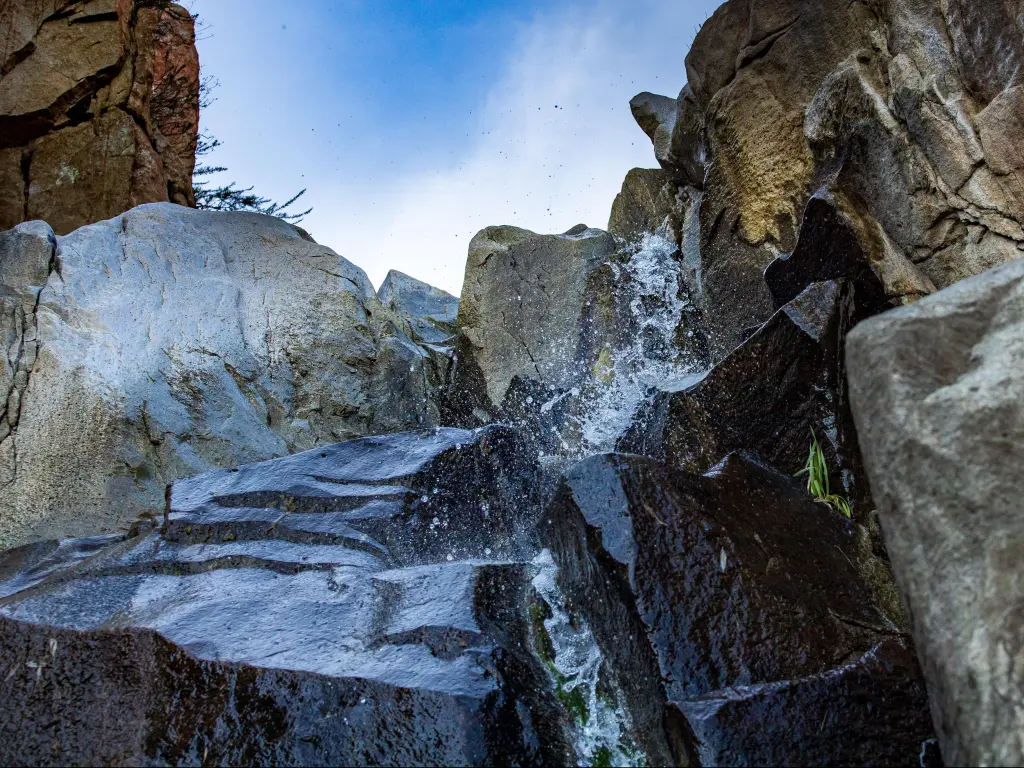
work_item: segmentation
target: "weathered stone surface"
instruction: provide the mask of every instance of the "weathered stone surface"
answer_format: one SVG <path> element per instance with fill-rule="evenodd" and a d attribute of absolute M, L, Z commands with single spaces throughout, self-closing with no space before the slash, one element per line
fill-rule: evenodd
<path fill-rule="evenodd" d="M 677 118 L 677 104 L 675 99 L 668 97 L 645 92 L 634 97 L 630 103 L 631 112 L 639 125 L 652 141 L 656 157 L 662 165 L 669 165 L 672 140 Z"/>
<path fill-rule="evenodd" d="M 32 217 L 46 219 L 59 235 L 121 213 L 143 202 L 171 201 L 194 206 L 192 183 L 198 127 L 199 65 L 192 16 L 181 7 L 122 0 L 35 0 L 29 3 L 12 3 L 0 11 L 0 185 L 0 224 L 4 229 Z"/>
<path fill-rule="evenodd" d="M 888 732 L 864 712 L 863 696 L 840 697 L 843 686 L 857 686 L 844 669 L 891 636 L 905 637 L 906 625 L 898 604 L 875 577 L 874 556 L 867 531 L 810 499 L 798 482 L 735 454 L 704 476 L 673 472 L 651 459 L 614 454 L 588 459 L 570 471 L 538 530 L 560 568 L 558 576 L 570 610 L 585 616 L 626 698 L 633 719 L 674 745 L 682 739 L 691 760 L 705 754 L 726 754 L 738 744 L 760 745 L 763 754 L 788 755 L 790 763 L 802 763 L 799 754 L 820 754 L 827 763 L 857 763 L 866 743 L 889 736 L 888 753 L 906 765 L 914 762 L 930 732 L 921 677 L 912 660 L 904 656 L 902 670 L 871 670 L 869 688 L 894 694 L 872 701 L 884 711 L 890 703 L 899 711 Z M 761 716 L 728 712 L 737 730 L 716 728 L 708 719 L 717 708 L 709 700 L 762 696 Z M 814 711 L 835 718 L 827 729 L 801 728 L 805 739 L 793 744 L 765 743 L 758 730 L 779 731 Z M 772 689 L 766 683 L 803 698 L 799 713 L 772 711 Z M 670 705 L 676 705 L 691 722 L 689 735 L 673 730 Z M 919 707 L 915 713 L 903 711 L 909 701 Z"/>
<path fill-rule="evenodd" d="M 71 232 L 83 223 L 109 219 L 138 204 L 166 200 L 166 189 L 157 184 L 141 190 L 134 177 L 136 166 L 140 164 L 149 171 L 139 180 L 144 181 L 160 176 L 159 158 L 155 157 L 148 140 L 128 114 L 113 108 L 98 119 L 49 134 L 35 143 L 29 166 L 29 192 L 28 215 L 31 220 L 44 220 L 59 233 Z"/>
<path fill-rule="evenodd" d="M 4 598 L 0 622 L 5 707 L 0 719 L 0 758 L 9 763 L 127 762 L 131 763 L 270 762 L 305 764 L 567 764 L 573 757 L 552 683 L 539 660 L 528 652 L 531 565 L 516 558 L 538 516 L 529 456 L 513 431 L 494 427 L 477 432 L 443 430 L 360 440 L 190 480 L 173 486 L 164 533 L 140 531 L 133 539 L 69 541 L 7 553 L 0 565 Z"/>
<path fill-rule="evenodd" d="M 703 188 L 694 261 L 700 264 L 701 287 L 687 286 L 701 302 L 716 359 L 722 359 L 743 338 L 744 330 L 765 321 L 774 307 L 759 275 L 775 258 L 793 253 L 809 199 L 824 188 L 855 229 L 871 265 L 893 300 L 913 299 L 1018 257 L 1024 240 L 1024 180 L 1020 147 L 1024 118 L 1019 71 L 1024 16 L 1017 1 L 986 6 L 957 2 L 939 4 L 900 0 L 881 5 L 785 0 L 752 4 L 744 0 L 729 0 L 703 25 L 686 60 L 688 84 L 680 94 L 675 120 L 654 118 L 671 110 L 642 93 L 644 131 L 673 130 L 667 154 L 661 141 L 655 154 L 679 184 Z"/>
<path fill-rule="evenodd" d="M 512 228 L 487 229 L 473 241 L 459 318 L 456 352 L 445 396 L 445 423 L 473 426 L 494 421 L 514 424 L 532 434 L 544 454 L 576 458 L 612 449 L 653 387 L 672 387 L 702 371 L 707 363 L 707 344 L 700 319 L 681 277 L 681 254 L 664 227 L 633 242 L 615 241 L 609 234 L 580 226 L 563 236 L 539 236 Z"/>
<path fill-rule="evenodd" d="M 669 223 L 669 219 L 676 211 L 675 192 L 667 174 L 661 170 L 635 168 L 627 174 L 620 192 L 613 203 L 607 231 L 616 238 L 635 243 Z"/>
<path fill-rule="evenodd" d="M 92 534 L 122 529 L 141 512 L 162 510 L 165 485 L 180 477 L 215 468 L 271 458 L 367 433 L 375 420 L 392 429 L 409 429 L 431 420 L 433 382 L 440 382 L 444 367 L 424 378 L 427 363 L 446 365 L 445 350 L 417 346 L 402 329 L 420 319 L 400 320 L 379 303 L 365 273 L 281 220 L 253 214 L 220 214 L 165 204 L 140 208 L 58 239 L 42 222 L 27 224 L 1 237 L 3 301 L 7 378 L 6 418 L 0 450 L 5 484 L 0 494 L 0 533 L 8 545 L 32 538 Z M 385 375 L 390 345 L 405 345 L 424 366 L 411 372 L 408 365 Z M 370 397 L 381 381 L 397 392 L 414 391 L 419 399 L 406 401 L 402 410 L 380 412 L 393 402 Z"/>
<path fill-rule="evenodd" d="M 867 468 L 897 578 L 913 618 L 915 640 L 925 674 L 942 752 L 950 764 L 1010 765 L 1024 761 L 1024 728 L 1020 658 L 1024 593 L 1019 571 L 1024 535 L 1020 512 L 1020 471 L 1024 441 L 1024 367 L 1024 262 L 1018 261 L 861 324 L 850 335 L 848 345 L 851 397 Z"/>
<path fill-rule="evenodd" d="M 25 198 L 26 188 L 22 165 L 22 158 L 23 152 L 19 147 L 18 148 L 0 149 L 0 230 L 10 229 L 25 219 Z"/>
<path fill-rule="evenodd" d="M 605 232 L 580 226 L 565 234 L 544 236 L 513 227 L 491 227 L 476 235 L 470 246 L 458 323 L 456 389 L 468 392 L 484 387 L 477 410 L 497 411 L 515 376 L 537 379 L 558 388 L 572 388 L 582 377 L 577 363 L 585 331 L 581 320 L 589 281 L 601 267 L 607 264 L 615 252 L 614 240 Z"/>
<path fill-rule="evenodd" d="M 456 327 L 459 305 L 459 298 L 395 270 L 391 270 L 381 285 L 377 295 L 381 303 L 408 324 L 408 335 L 419 342 L 437 344 L 451 342 L 456 333 Z"/>

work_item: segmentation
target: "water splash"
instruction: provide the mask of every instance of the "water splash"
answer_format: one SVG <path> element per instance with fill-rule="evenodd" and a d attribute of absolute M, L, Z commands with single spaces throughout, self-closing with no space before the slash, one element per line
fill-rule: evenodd
<path fill-rule="evenodd" d="M 642 766 L 646 764 L 645 756 L 633 745 L 629 735 L 633 731 L 629 715 L 616 701 L 621 698 L 613 688 L 612 683 L 601 679 L 602 655 L 585 620 L 570 616 L 565 608 L 564 598 L 556 582 L 557 567 L 549 550 L 545 549 L 532 561 L 538 572 L 533 581 L 533 586 L 551 613 L 543 621 L 545 638 L 549 644 L 550 657 L 544 659 L 554 679 L 559 698 L 575 721 L 574 744 L 578 764 L 584 766 Z"/>
<path fill-rule="evenodd" d="M 612 265 L 616 276 L 615 299 L 627 321 L 628 330 L 618 345 L 606 351 L 594 378 L 582 393 L 578 419 L 580 436 L 574 458 L 615 450 L 617 441 L 631 425 L 641 407 L 650 402 L 656 390 L 677 390 L 690 385 L 704 374 L 704 362 L 695 358 L 688 343 L 693 338 L 694 330 L 682 328 L 684 315 L 691 308 L 680 282 L 681 274 L 676 244 L 661 234 L 648 234 L 632 248 L 624 262 Z"/>

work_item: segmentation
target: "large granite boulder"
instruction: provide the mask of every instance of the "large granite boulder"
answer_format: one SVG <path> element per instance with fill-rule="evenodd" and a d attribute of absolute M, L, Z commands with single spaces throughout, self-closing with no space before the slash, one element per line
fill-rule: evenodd
<path fill-rule="evenodd" d="M 566 476 L 539 529 L 544 543 L 553 553 L 568 609 L 589 623 L 634 721 L 652 738 L 670 746 L 678 763 L 703 764 L 917 764 L 923 745 L 932 735 L 923 681 L 909 648 L 907 624 L 884 579 L 878 581 L 878 557 L 863 529 L 809 498 L 800 483 L 735 453 L 704 476 L 675 472 L 649 458 L 612 454 L 586 459 Z"/>
<path fill-rule="evenodd" d="M 1018 257 L 1024 244 L 1024 155 L 1020 150 L 1024 129 L 1024 86 L 1019 65 L 1024 54 L 1024 14 L 1018 1 L 981 4 L 958 1 L 938 4 L 899 0 L 876 6 L 863 3 L 728 0 L 702 27 L 686 59 L 687 85 L 679 95 L 674 118 L 667 98 L 642 93 L 632 104 L 639 123 L 654 143 L 656 158 L 678 184 L 701 188 L 697 245 L 704 309 L 716 358 L 724 357 L 742 338 L 745 329 L 765 321 L 775 307 L 760 274 L 777 256 L 793 253 L 808 200 L 824 186 L 860 234 L 867 257 L 893 302 L 917 297 Z"/>
<path fill-rule="evenodd" d="M 430 322 L 413 308 L 400 315 L 382 305 L 362 271 L 280 219 L 252 214 L 203 212 L 169 204 L 146 206 L 59 238 L 42 222 L 25 224 L 0 235 L 0 303 L 3 309 L 5 398 L 0 447 L 0 537 L 8 545 L 39 537 L 90 535 L 124 529 L 139 513 L 161 511 L 167 483 L 198 472 L 276 457 L 372 432 L 437 425 L 432 388 L 442 381 L 447 360 L 445 347 L 418 345 L 414 325 Z M 406 355 L 395 364 L 395 347 Z M 379 389 L 392 398 L 374 398 Z"/>
<path fill-rule="evenodd" d="M 915 640 L 925 674 L 942 751 L 950 764 L 1016 765 L 1024 760 L 1024 670 L 1021 666 L 1024 596 L 1021 572 L 1024 532 L 1020 501 L 1021 468 L 1024 464 L 1024 261 L 1017 261 L 945 290 L 918 303 L 877 317 L 857 327 L 849 337 L 847 352 L 852 403 L 869 476 L 897 578 L 913 619 Z"/>
<path fill-rule="evenodd" d="M 274 461 L 193 478 L 174 485 L 161 531 L 144 525 L 125 535 L 31 545 L 0 557 L 0 647 L 3 659 L 0 759 L 7 764 L 126 763 L 130 764 L 259 763 L 314 765 L 563 765 L 574 761 L 568 720 L 548 671 L 531 651 L 532 529 L 538 517 L 534 461 L 513 430 L 495 427 L 475 432 L 440 430 L 357 440 Z"/>
<path fill-rule="evenodd" d="M 192 184 L 198 128 L 199 70 L 193 16 L 175 4 L 120 0 L 42 0 L 4 4 L 0 17 L 0 230 L 30 219 L 45 219 L 58 234 L 65 234 L 81 226 L 115 216 L 138 204 L 168 200 L 194 206 Z"/>

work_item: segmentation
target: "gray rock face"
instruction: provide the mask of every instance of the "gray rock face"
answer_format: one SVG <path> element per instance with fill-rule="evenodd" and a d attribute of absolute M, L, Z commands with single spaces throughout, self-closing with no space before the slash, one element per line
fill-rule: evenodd
<path fill-rule="evenodd" d="M 452 341 L 455 334 L 460 299 L 393 269 L 387 275 L 378 292 L 378 297 L 382 304 L 408 324 L 408 335 L 415 341 L 424 343 L 441 344 Z"/>
<path fill-rule="evenodd" d="M 596 273 L 609 262 L 615 251 L 614 241 L 606 232 L 581 226 L 565 234 L 544 236 L 513 227 L 493 227 L 483 230 L 471 241 L 458 323 L 456 390 L 484 390 L 476 409 L 484 419 L 498 411 L 515 377 L 540 380 L 554 387 L 575 387 L 581 377 L 577 361 L 586 336 L 580 318 L 585 309 L 588 288 Z"/>
<path fill-rule="evenodd" d="M 574 458 L 612 449 L 653 387 L 691 378 L 707 363 L 706 340 L 680 273 L 683 266 L 678 248 L 673 244 L 670 221 L 655 232 L 643 232 L 641 224 L 633 227 L 634 237 L 617 239 L 605 232 L 580 226 L 563 235 L 541 236 L 511 227 L 491 228 L 480 233 L 472 243 L 458 325 L 457 352 L 446 392 L 449 422 L 471 427 L 496 420 L 518 425 L 533 434 L 543 454 Z M 632 202 L 625 201 L 623 222 L 629 219 Z"/>
<path fill-rule="evenodd" d="M 493 427 L 478 431 L 441 430 L 355 440 L 266 463 L 200 476 L 174 485 L 162 531 L 33 545 L 0 557 L 0 639 L 5 671 L 0 687 L 8 704 L 0 715 L 0 758 L 6 763 L 120 762 L 154 764 L 266 762 L 281 764 L 565 764 L 574 761 L 551 679 L 531 649 L 529 617 L 532 533 L 538 514 L 534 464 L 520 438 L 510 429 Z"/>
<path fill-rule="evenodd" d="M 864 322 L 850 334 L 848 345 L 851 397 L 867 468 L 896 575 L 913 618 L 915 640 L 929 686 L 932 709 L 943 753 L 949 764 L 1013 765 L 1024 761 L 1024 673 L 1021 668 L 1024 594 L 1020 565 L 1024 546 L 1024 523 L 1020 511 L 1021 468 L 1024 464 L 1024 261 L 1018 261 L 954 286 L 915 304 Z"/>
<path fill-rule="evenodd" d="M 178 478 L 215 468 L 271 458 L 367 433 L 375 426 L 408 428 L 437 422 L 431 414 L 431 389 L 443 376 L 444 349 L 414 342 L 415 308 L 400 317 L 380 304 L 364 272 L 280 220 L 252 214 L 217 214 L 166 204 L 147 206 L 57 239 L 42 223 L 28 223 L 0 236 L 6 407 L 0 433 L 0 537 L 8 546 L 38 536 L 90 535 L 124 528 L 140 513 L 162 510 L 165 485 Z M 374 388 L 415 395 L 374 402 Z"/>

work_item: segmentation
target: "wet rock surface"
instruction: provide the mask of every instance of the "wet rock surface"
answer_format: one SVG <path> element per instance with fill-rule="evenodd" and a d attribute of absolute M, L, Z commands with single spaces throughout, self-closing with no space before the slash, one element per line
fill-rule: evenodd
<path fill-rule="evenodd" d="M 855 663 L 882 641 L 906 638 L 905 621 L 882 583 L 875 583 L 861 529 L 808 497 L 798 483 L 737 454 L 703 476 L 674 472 L 650 459 L 624 455 L 605 455 L 586 460 L 567 475 L 539 530 L 560 568 L 558 578 L 569 608 L 587 619 L 640 729 L 673 751 L 676 760 L 727 759 L 739 743 L 761 744 L 763 752 L 746 754 L 740 762 L 758 763 L 754 756 L 786 756 L 788 763 L 805 764 L 800 749 L 823 756 L 823 762 L 858 762 L 861 737 L 871 734 L 871 718 L 863 713 L 867 698 L 841 696 L 843 682 L 826 684 L 830 675 L 846 681 L 842 667 Z M 863 722 L 837 738 L 834 727 L 787 749 L 772 739 L 759 743 L 758 731 L 784 730 L 803 715 L 777 708 L 773 725 L 768 703 L 740 730 L 715 726 L 712 705 L 689 705 L 705 699 L 754 697 L 745 706 L 760 707 L 754 699 L 769 690 L 738 692 L 732 689 L 788 682 L 805 698 L 802 712 L 817 708 L 843 722 Z M 920 673 L 905 654 L 898 670 L 868 675 L 876 691 L 899 690 L 919 708 L 891 730 L 879 729 L 874 737 L 891 739 L 889 748 L 901 764 L 915 764 L 922 744 L 931 734 Z M 742 706 L 731 704 L 733 716 L 740 725 Z M 672 718 L 673 705 L 678 706 L 687 722 Z M 820 677 L 818 684 L 797 680 Z"/>
<path fill-rule="evenodd" d="M 359 440 L 278 460 L 187 480 L 174 486 L 162 531 L 32 546 L 4 555 L 0 635 L 5 670 L 0 755 L 7 763 L 128 762 L 264 762 L 302 764 L 564 764 L 571 753 L 548 673 L 531 653 L 528 607 L 533 574 L 526 549 L 539 511 L 528 453 L 513 431 L 495 426 L 478 432 L 444 430 Z"/>
<path fill-rule="evenodd" d="M 1023 534 L 1018 493 L 1024 431 L 1021 408 L 1024 386 L 1021 363 L 1024 358 L 1024 262 L 1019 261 L 964 282 L 920 302 L 862 323 L 850 336 L 848 350 L 852 402 L 870 477 L 894 570 L 913 619 L 915 640 L 927 681 L 940 744 L 949 764 L 1014 764 L 1024 760 L 1020 665 L 1021 609 L 1024 593 L 1019 574 Z"/>
<path fill-rule="evenodd" d="M 424 285 L 393 279 L 385 307 L 362 271 L 280 219 L 253 214 L 204 212 L 165 203 L 146 207 L 58 238 L 43 222 L 28 223 L 0 235 L 6 398 L 0 433 L 0 540 L 12 545 L 36 538 L 91 535 L 125 529 L 141 513 L 162 511 L 165 486 L 176 479 L 209 470 L 273 458 L 364 434 L 438 425 L 434 393 L 444 381 L 451 349 L 438 338 L 452 314 L 453 297 L 434 296 Z M 75 487 L 73 510 L 58 488 Z"/>
<path fill-rule="evenodd" d="M 812 435 L 817 436 L 826 453 L 833 476 L 832 486 L 849 494 L 862 513 L 871 497 L 861 477 L 860 458 L 853 424 L 849 414 L 841 352 L 843 340 L 858 313 L 858 288 L 847 281 L 814 283 L 783 308 L 732 353 L 693 384 L 677 392 L 661 391 L 639 412 L 634 423 L 618 443 L 618 450 L 656 457 L 684 471 L 701 474 L 733 451 L 748 450 L 785 473 L 793 474 L 804 467 Z"/>

